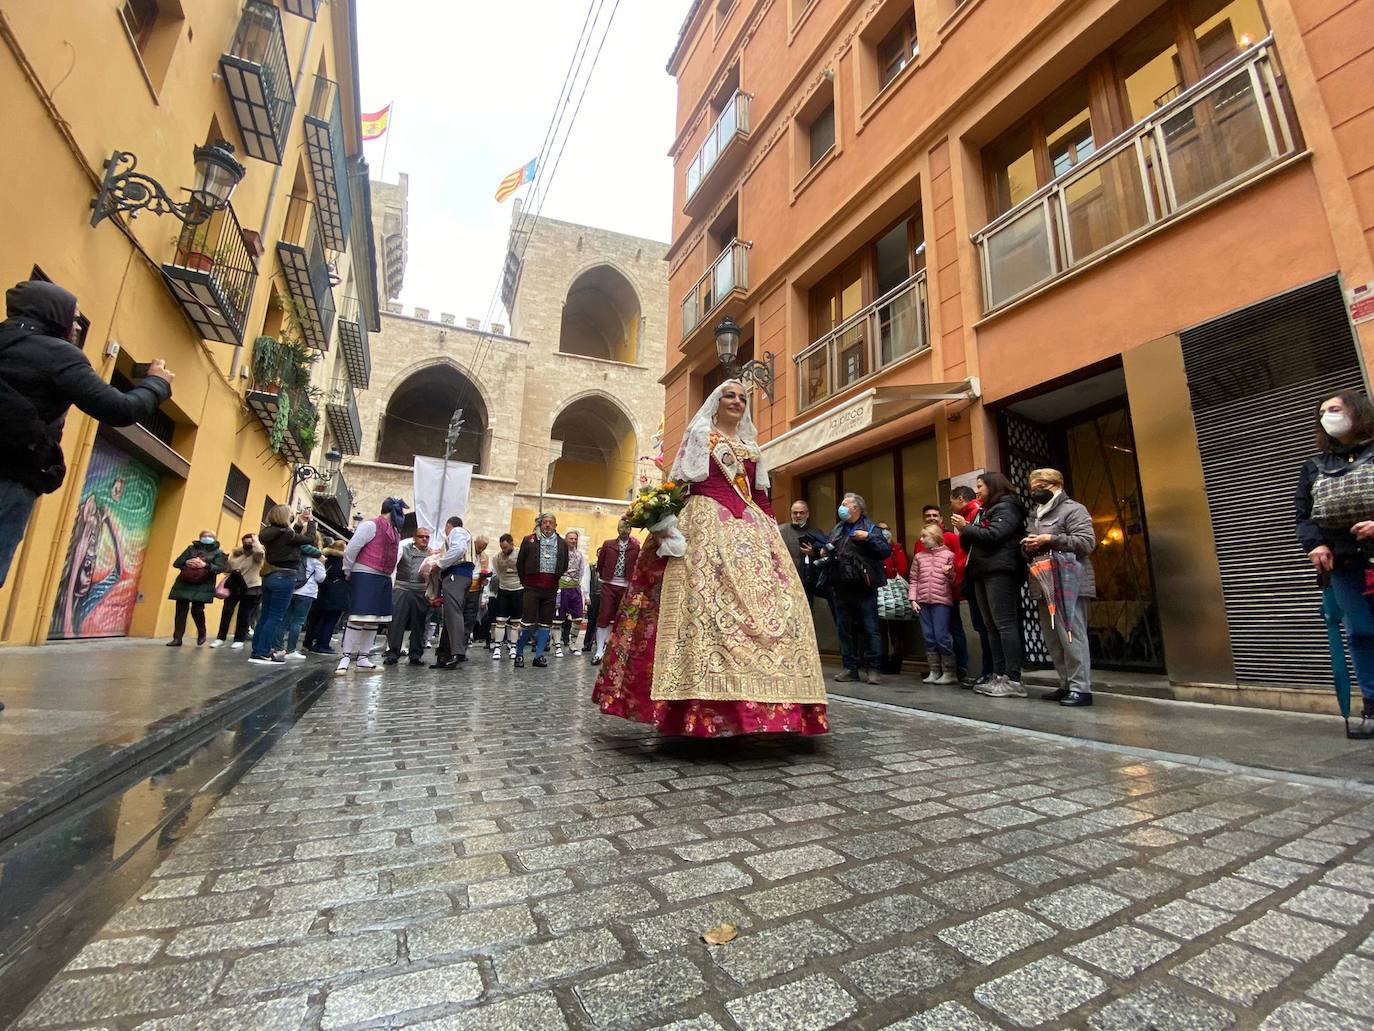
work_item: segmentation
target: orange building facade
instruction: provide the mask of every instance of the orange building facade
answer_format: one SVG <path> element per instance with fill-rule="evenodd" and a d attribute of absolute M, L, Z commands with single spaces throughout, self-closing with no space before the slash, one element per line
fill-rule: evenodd
<path fill-rule="evenodd" d="M 1331 671 L 1311 568 L 1295 544 L 1291 501 L 1300 463 L 1312 452 L 1316 405 L 1339 387 L 1366 388 L 1365 359 L 1374 337 L 1358 299 L 1374 271 L 1374 0 L 1092 0 L 1086 4 L 981 0 L 696 0 L 668 64 L 678 83 L 665 427 L 670 445 L 722 375 L 713 330 L 727 314 L 742 328 L 739 356 L 773 365 L 772 397 L 755 390 L 755 414 L 780 505 L 805 497 L 824 526 L 844 491 L 858 491 L 910 548 L 924 503 L 948 504 L 950 487 L 997 468 L 1020 482 L 1038 465 L 1063 468 L 1070 493 L 1089 507 L 1100 539 L 1093 559 L 1100 591 L 1089 624 L 1097 667 L 1167 677 L 1177 697 L 1310 709 L 1329 707 Z M 1045 659 L 1033 618 L 1026 626 L 1029 655 Z"/>

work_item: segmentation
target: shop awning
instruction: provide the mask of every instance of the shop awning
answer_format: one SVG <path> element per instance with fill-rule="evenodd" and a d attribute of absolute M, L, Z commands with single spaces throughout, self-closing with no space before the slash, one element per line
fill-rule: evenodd
<path fill-rule="evenodd" d="M 769 469 L 777 469 L 840 441 L 939 402 L 950 400 L 974 400 L 980 396 L 978 379 L 972 378 L 963 381 L 905 386 L 890 386 L 870 388 L 842 404 L 765 443 L 761 448 Z"/>

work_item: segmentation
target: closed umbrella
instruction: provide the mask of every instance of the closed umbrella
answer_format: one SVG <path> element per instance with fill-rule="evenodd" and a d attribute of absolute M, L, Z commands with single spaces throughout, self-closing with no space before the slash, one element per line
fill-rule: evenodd
<path fill-rule="evenodd" d="M 1041 595 L 1046 601 L 1051 629 L 1055 627 L 1056 616 L 1061 612 L 1071 611 L 1075 607 L 1080 592 L 1081 572 L 1078 561 L 1073 555 L 1051 551 L 1047 551 L 1032 560 L 1029 569 L 1030 575 L 1039 587 Z M 1068 624 L 1068 640 L 1072 640 L 1072 619 Z"/>
<path fill-rule="evenodd" d="M 1351 708 L 1352 687 L 1341 629 L 1342 612 L 1333 590 L 1329 583 L 1323 589 L 1322 615 L 1326 626 L 1328 643 L 1333 671 L 1334 686 L 1340 710 L 1345 721 L 1347 737 L 1350 736 L 1349 720 Z"/>

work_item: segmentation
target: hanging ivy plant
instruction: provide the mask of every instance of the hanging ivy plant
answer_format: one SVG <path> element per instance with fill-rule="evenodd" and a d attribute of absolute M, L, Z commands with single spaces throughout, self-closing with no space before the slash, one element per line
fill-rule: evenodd
<path fill-rule="evenodd" d="M 289 392 L 283 391 L 278 396 L 277 408 L 274 420 L 270 431 L 269 438 L 271 448 L 275 453 L 280 453 L 287 435 L 290 431 L 290 423 L 292 408 Z"/>

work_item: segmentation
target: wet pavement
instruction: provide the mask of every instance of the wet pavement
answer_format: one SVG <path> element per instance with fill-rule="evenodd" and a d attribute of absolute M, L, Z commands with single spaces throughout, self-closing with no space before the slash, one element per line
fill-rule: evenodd
<path fill-rule="evenodd" d="M 1248 767 L 1374 786 L 1374 742 L 1347 740 L 1340 716 L 1184 702 L 1097 691 L 1092 708 L 1065 708 L 1039 700 L 1053 686 L 1047 682 L 1037 687 L 1027 678 L 1028 698 L 988 698 L 957 687 L 922 684 L 921 671 L 884 677 L 882 685 L 830 684 L 845 696 L 890 704 L 957 719 L 984 722 L 1054 736 L 1129 748 L 1142 755 L 1165 754 L 1172 759 L 1189 762 L 1189 757 L 1217 767 Z M 840 666 L 826 666 L 827 677 L 839 672 Z"/>
<path fill-rule="evenodd" d="M 331 1028 L 365 1026 L 447 1028 L 900 1029 L 1016 1027 L 1320 1029 L 1374 1027 L 1374 793 L 1207 769 L 838 700 L 832 707 L 833 734 L 821 740 L 678 742 L 596 712 L 588 702 L 593 670 L 571 659 L 520 673 L 478 658 L 453 674 L 403 667 L 339 681 L 255 765 L 32 1004 L 17 1026 L 55 1028 Z M 726 922 L 739 928 L 729 944 L 705 945 L 700 934 Z"/>
<path fill-rule="evenodd" d="M 248 664 L 246 650 L 189 646 L 168 649 L 162 641 L 119 639 L 6 649 L 0 652 L 0 698 L 7 706 L 0 714 L 0 840 L 92 789 L 185 740 L 237 718 L 284 682 L 303 672 L 295 662 L 280 668 Z"/>

